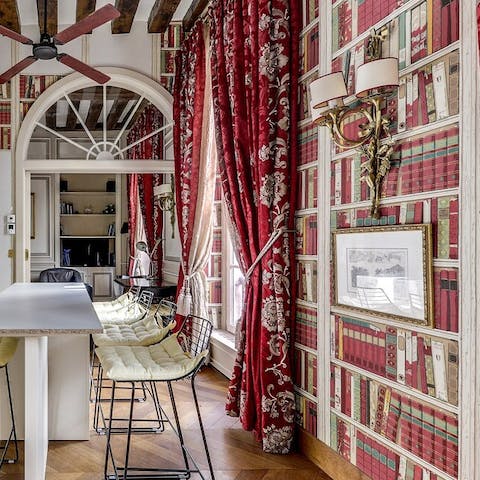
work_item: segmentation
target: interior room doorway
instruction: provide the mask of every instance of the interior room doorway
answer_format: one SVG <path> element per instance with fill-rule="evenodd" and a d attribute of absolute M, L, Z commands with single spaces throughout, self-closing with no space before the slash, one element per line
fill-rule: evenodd
<path fill-rule="evenodd" d="M 53 263 L 57 266 L 64 264 L 64 250 L 75 248 L 77 256 L 83 251 L 101 263 L 119 270 L 115 257 L 121 250 L 121 229 L 125 218 L 125 173 L 149 173 L 164 174 L 167 179 L 173 172 L 172 123 L 172 97 L 164 88 L 152 80 L 136 72 L 117 68 L 102 68 L 112 79 L 103 86 L 98 86 L 85 77 L 75 74 L 59 79 L 48 88 L 33 102 L 27 89 L 35 89 L 36 82 L 44 81 L 33 76 L 23 88 L 25 98 L 22 105 L 25 116 L 19 132 L 16 151 L 15 198 L 17 219 L 15 273 L 15 281 L 31 281 L 32 264 Z M 149 109 L 158 112 L 156 124 L 146 132 L 137 131 L 133 138 L 130 132 L 141 114 Z M 144 142 L 153 140 L 160 143 L 161 154 L 153 158 L 135 152 Z M 41 232 L 35 227 L 40 217 L 49 222 L 48 230 L 38 246 Z M 83 183 L 75 184 L 81 178 Z M 70 229 L 69 233 L 60 229 Z M 33 246 L 39 250 L 33 252 Z"/>

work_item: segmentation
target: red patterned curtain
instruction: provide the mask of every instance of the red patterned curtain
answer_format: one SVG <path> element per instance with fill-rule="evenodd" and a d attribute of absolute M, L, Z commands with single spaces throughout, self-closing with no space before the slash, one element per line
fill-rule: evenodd
<path fill-rule="evenodd" d="M 197 202 L 199 191 L 199 174 L 203 134 L 206 70 L 205 44 L 203 34 L 203 26 L 201 22 L 197 22 L 192 29 L 190 34 L 183 44 L 181 53 L 177 56 L 176 75 L 174 89 L 174 96 L 173 115 L 175 119 L 174 132 L 175 185 L 177 216 L 179 220 L 179 234 L 182 247 L 181 268 L 179 274 L 178 287 L 179 306 L 178 313 L 183 315 L 190 309 L 189 300 L 190 294 L 185 291 L 185 272 L 189 272 L 189 262 L 194 231 Z"/>
<path fill-rule="evenodd" d="M 478 3 L 477 6 L 477 26 L 478 40 L 478 44 L 480 50 L 480 3 Z"/>
<path fill-rule="evenodd" d="M 210 11 L 212 60 L 212 81 L 219 166 L 225 199 L 242 268 L 247 277 L 245 304 L 241 325 L 240 341 L 226 408 L 229 414 L 239 415 L 244 428 L 255 432 L 256 437 L 262 441 L 264 451 L 274 453 L 288 453 L 291 449 L 294 430 L 294 397 L 291 373 L 291 345 L 294 303 L 294 252 L 293 235 L 284 233 L 294 227 L 296 172 L 296 139 L 298 67 L 299 3 L 295 0 L 213 0 Z"/>
<path fill-rule="evenodd" d="M 130 255 L 135 257 L 135 237 L 136 215 L 138 207 L 136 198 L 140 197 L 140 205 L 149 251 L 153 250 L 158 239 L 162 238 L 163 228 L 163 213 L 159 205 L 154 199 L 153 190 L 154 186 L 162 184 L 162 174 L 135 174 L 128 176 L 129 202 L 129 209 Z M 155 107 L 151 105 L 144 110 L 128 133 L 127 140 L 128 145 L 160 128 L 164 122 L 163 114 Z M 133 159 L 163 159 L 163 132 L 153 136 L 133 147 L 128 152 L 128 156 Z M 163 246 L 160 241 L 152 257 L 152 274 L 160 279 L 162 275 Z"/>

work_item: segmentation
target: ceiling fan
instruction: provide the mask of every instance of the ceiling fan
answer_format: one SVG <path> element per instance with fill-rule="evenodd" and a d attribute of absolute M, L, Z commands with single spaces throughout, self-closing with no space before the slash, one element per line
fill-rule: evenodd
<path fill-rule="evenodd" d="M 90 32 L 101 25 L 120 16 L 120 12 L 112 5 L 108 4 L 94 12 L 78 22 L 53 36 L 49 35 L 47 31 L 47 0 L 45 0 L 44 8 L 43 31 L 41 34 L 39 43 L 35 43 L 27 37 L 0 25 L 0 34 L 26 45 L 33 45 L 33 54 L 25 58 L 0 75 L 0 84 L 5 83 L 24 69 L 38 60 L 49 60 L 55 58 L 60 62 L 88 77 L 100 84 L 103 84 L 110 80 L 110 77 L 69 55 L 64 53 L 58 53 L 57 49 L 57 45 L 63 45 L 86 33 Z"/>

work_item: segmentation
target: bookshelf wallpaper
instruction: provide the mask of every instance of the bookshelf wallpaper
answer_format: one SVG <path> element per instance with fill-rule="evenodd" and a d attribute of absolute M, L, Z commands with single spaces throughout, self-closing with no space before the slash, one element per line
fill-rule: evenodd
<path fill-rule="evenodd" d="M 459 203 L 459 82 L 461 66 L 459 60 L 459 0 L 304 0 L 304 27 L 299 47 L 303 54 L 300 101 L 304 113 L 299 123 L 299 192 L 297 202 L 297 249 L 298 290 L 295 346 L 298 423 L 311 434 L 317 435 L 317 417 L 324 387 L 318 384 L 319 335 L 330 332 L 330 389 L 330 446 L 373 480 L 452 480 L 458 478 L 458 394 L 459 336 L 458 291 L 459 267 L 458 255 Z M 385 100 L 382 111 L 391 119 L 391 132 L 396 143 L 391 169 L 383 186 L 381 216 L 378 220 L 370 218 L 369 188 L 360 178 L 361 154 L 354 150 L 344 151 L 332 146 L 330 170 L 330 229 L 386 225 L 431 223 L 433 231 L 434 303 L 435 321 L 432 329 L 363 315 L 356 316 L 332 305 L 330 318 L 319 318 L 316 292 L 318 263 L 317 251 L 318 227 L 318 149 L 318 129 L 310 122 L 308 84 L 319 76 L 319 61 L 330 49 L 319 45 L 320 14 L 331 8 L 332 30 L 330 71 L 342 71 L 351 94 L 355 84 L 355 71 L 365 60 L 366 41 L 371 28 L 384 35 L 383 55 L 399 58 L 400 84 L 398 92 Z M 345 129 L 351 137 L 365 119 L 352 114 Z"/>

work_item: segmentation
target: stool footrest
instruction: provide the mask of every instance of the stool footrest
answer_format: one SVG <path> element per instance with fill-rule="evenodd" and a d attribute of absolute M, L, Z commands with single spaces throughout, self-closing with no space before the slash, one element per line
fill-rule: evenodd
<path fill-rule="evenodd" d="M 168 479 L 189 479 L 192 473 L 198 473 L 203 477 L 199 469 L 194 469 L 189 470 L 181 469 L 170 469 L 150 468 L 128 467 L 127 475 L 125 477 L 125 469 L 122 467 L 117 467 L 118 475 L 112 474 L 107 474 L 106 480 L 152 480 L 165 478 Z M 134 473 L 130 474 L 129 472 L 141 472 L 139 473 Z"/>

